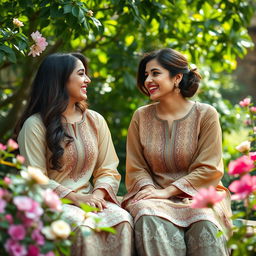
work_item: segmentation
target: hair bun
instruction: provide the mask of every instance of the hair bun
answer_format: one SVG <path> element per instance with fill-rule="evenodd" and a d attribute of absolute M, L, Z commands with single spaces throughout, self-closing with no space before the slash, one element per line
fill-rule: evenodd
<path fill-rule="evenodd" d="M 196 92 L 199 86 L 200 80 L 201 80 L 201 76 L 197 70 L 197 68 L 192 68 L 194 69 L 190 69 L 187 75 L 187 80 L 185 85 L 182 89 L 181 87 L 181 94 L 185 97 L 193 97 Z"/>

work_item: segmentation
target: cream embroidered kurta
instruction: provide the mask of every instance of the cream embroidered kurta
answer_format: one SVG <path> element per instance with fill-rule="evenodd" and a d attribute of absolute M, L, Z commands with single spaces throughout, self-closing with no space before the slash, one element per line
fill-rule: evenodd
<path fill-rule="evenodd" d="M 118 202 L 116 198 L 120 180 L 120 175 L 117 170 L 117 166 L 119 161 L 114 148 L 109 130 L 105 120 L 99 113 L 91 110 L 86 110 L 81 121 L 73 124 L 68 123 L 64 124 L 67 133 L 73 137 L 75 140 L 65 147 L 64 154 L 62 158 L 63 167 L 61 171 L 53 170 L 49 167 L 49 159 L 51 155 L 47 147 L 45 137 L 45 128 L 39 114 L 33 115 L 26 120 L 18 136 L 18 141 L 20 152 L 26 159 L 26 164 L 40 168 L 50 179 L 49 187 L 52 188 L 62 199 L 72 191 L 84 194 L 92 193 L 95 189 L 100 188 L 106 190 L 108 195 L 107 209 L 97 215 L 103 219 L 99 226 L 113 226 L 125 221 L 132 223 L 132 218 L 127 212 L 118 206 Z M 84 223 L 84 212 L 78 207 L 71 205 L 64 205 L 64 216 L 71 222 L 79 225 L 85 224 L 93 228 L 93 223 Z M 92 176 L 94 185 L 89 182 Z"/>
<path fill-rule="evenodd" d="M 122 204 L 131 214 L 135 219 L 135 223 L 142 215 L 149 215 L 162 217 L 179 226 L 186 227 L 195 222 L 202 220 L 208 220 L 214 223 L 221 229 L 221 225 L 211 209 L 194 209 L 190 208 L 191 200 L 192 196 L 195 195 L 200 188 L 207 187 L 211 185 L 215 186 L 217 191 L 226 195 L 225 199 L 216 205 L 216 210 L 219 216 L 224 219 L 227 225 L 231 225 L 229 218 L 231 216 L 230 199 L 230 192 L 221 184 L 221 179 L 223 175 L 222 150 L 222 145 L 221 130 L 217 111 L 209 105 L 196 102 L 187 115 L 178 120 L 174 120 L 171 129 L 170 128 L 167 121 L 159 118 L 156 111 L 156 103 L 139 108 L 134 114 L 128 131 L 127 146 L 126 183 L 128 193 L 124 198 Z M 149 184 L 157 188 L 164 188 L 172 184 L 183 192 L 181 195 L 167 199 L 147 199 L 132 203 L 130 199 L 144 186 Z"/>

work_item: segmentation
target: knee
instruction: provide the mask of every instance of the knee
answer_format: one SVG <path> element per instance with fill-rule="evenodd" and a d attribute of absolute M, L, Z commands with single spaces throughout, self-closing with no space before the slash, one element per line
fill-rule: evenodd
<path fill-rule="evenodd" d="M 198 238 L 210 239 L 210 237 L 215 240 L 217 237 L 218 229 L 216 225 L 209 221 L 205 221 L 207 220 L 203 221 L 199 221 L 195 223 L 192 224 L 188 229 L 186 233 L 187 233 L 187 235 L 193 234 L 193 237 Z"/>

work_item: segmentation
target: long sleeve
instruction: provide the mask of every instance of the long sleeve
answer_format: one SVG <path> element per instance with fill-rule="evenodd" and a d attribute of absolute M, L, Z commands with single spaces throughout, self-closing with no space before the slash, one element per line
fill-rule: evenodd
<path fill-rule="evenodd" d="M 25 162 L 26 166 L 33 166 L 41 169 L 44 174 L 49 177 L 47 170 L 47 160 L 46 151 L 47 149 L 45 137 L 45 128 L 43 124 L 39 115 L 33 115 L 26 120 L 20 132 L 18 137 L 18 141 L 20 152 L 20 154 L 24 156 L 26 160 Z M 48 186 L 52 189 L 62 198 L 64 197 L 72 191 L 68 188 L 51 179 Z"/>
<path fill-rule="evenodd" d="M 140 141 L 139 120 L 139 115 L 137 110 L 133 116 L 128 130 L 127 141 L 126 167 L 126 186 L 129 193 L 129 198 L 137 193 L 142 187 L 146 185 L 150 185 L 155 186 L 152 178 L 150 173 L 150 169 L 148 164 L 143 154 L 143 148 Z"/>
<path fill-rule="evenodd" d="M 223 175 L 222 150 L 222 135 L 217 111 L 215 109 L 211 108 L 208 113 L 209 113 L 202 121 L 199 134 L 197 150 L 196 150 L 194 159 L 189 167 L 188 174 L 177 180 L 172 184 L 188 195 L 192 196 L 202 187 L 207 187 L 211 185 L 216 186 L 218 185 Z"/>
<path fill-rule="evenodd" d="M 115 151 L 110 132 L 106 122 L 102 116 L 98 114 L 97 118 L 99 123 L 98 126 L 98 156 L 97 161 L 93 175 L 94 190 L 101 188 L 105 190 L 108 193 L 109 199 L 117 204 L 118 202 L 115 196 L 118 190 L 120 181 L 122 176 L 118 173 L 117 168 L 119 161 Z"/>

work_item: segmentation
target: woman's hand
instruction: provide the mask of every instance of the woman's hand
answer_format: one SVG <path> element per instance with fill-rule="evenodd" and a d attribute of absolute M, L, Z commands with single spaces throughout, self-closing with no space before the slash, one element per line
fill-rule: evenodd
<path fill-rule="evenodd" d="M 143 199 L 149 199 L 153 198 L 162 199 L 167 199 L 171 197 L 181 193 L 181 191 L 177 188 L 176 187 L 171 185 L 172 186 L 167 187 L 164 189 L 157 189 L 153 187 L 155 186 L 150 185 L 143 187 L 134 197 L 132 201 L 132 202 L 136 202 Z"/>
<path fill-rule="evenodd" d="M 107 206 L 106 201 L 102 198 L 104 198 L 104 191 L 103 193 L 99 192 L 96 192 L 99 190 L 96 190 L 92 193 L 94 194 L 80 194 L 73 192 L 70 193 L 65 197 L 71 200 L 75 205 L 79 207 L 81 203 L 82 203 L 92 206 L 90 207 L 95 207 L 99 209 L 99 211 L 101 211 L 105 208 L 107 208 Z M 97 193 L 94 193 L 95 192 Z"/>

